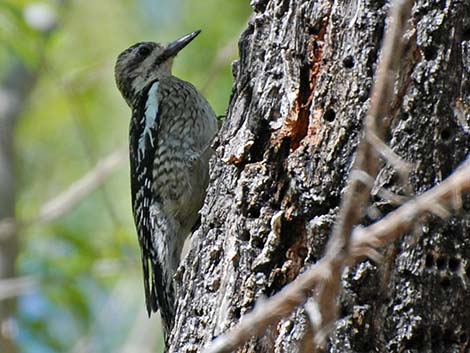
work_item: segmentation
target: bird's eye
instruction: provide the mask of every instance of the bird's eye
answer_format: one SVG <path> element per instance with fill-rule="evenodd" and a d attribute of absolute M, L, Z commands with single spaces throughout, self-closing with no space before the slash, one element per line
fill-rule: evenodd
<path fill-rule="evenodd" d="M 138 54 L 143 57 L 145 57 L 149 55 L 151 51 L 151 49 L 147 46 L 140 46 L 138 50 Z"/>

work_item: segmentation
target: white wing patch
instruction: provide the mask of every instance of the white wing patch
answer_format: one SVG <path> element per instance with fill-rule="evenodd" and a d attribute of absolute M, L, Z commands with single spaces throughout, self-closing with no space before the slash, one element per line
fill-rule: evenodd
<path fill-rule="evenodd" d="M 157 80 L 151 87 L 148 93 L 147 99 L 145 107 L 145 114 L 144 116 L 145 126 L 141 136 L 140 135 L 138 146 L 138 151 L 139 161 L 143 158 L 145 151 L 145 144 L 146 138 L 148 138 L 152 147 L 154 142 L 152 134 L 152 127 L 155 126 L 158 113 L 159 103 L 157 94 L 159 83 Z"/>

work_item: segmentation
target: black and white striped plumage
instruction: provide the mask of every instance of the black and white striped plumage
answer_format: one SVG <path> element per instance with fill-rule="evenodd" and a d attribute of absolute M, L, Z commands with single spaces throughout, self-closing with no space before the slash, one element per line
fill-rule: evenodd
<path fill-rule="evenodd" d="M 117 85 L 124 98 L 132 110 L 132 118 L 130 124 L 130 156 L 132 207 L 141 250 L 147 310 L 151 312 L 160 309 L 164 325 L 167 332 L 172 328 L 174 316 L 174 290 L 172 280 L 179 263 L 179 259 L 184 241 L 198 219 L 198 212 L 202 205 L 208 181 L 208 162 L 212 152 L 210 144 L 217 130 L 217 119 L 209 104 L 192 85 L 171 75 L 171 66 L 173 57 L 200 32 L 194 32 L 174 42 L 166 45 L 149 42 L 136 44 L 119 55 L 115 70 Z"/>

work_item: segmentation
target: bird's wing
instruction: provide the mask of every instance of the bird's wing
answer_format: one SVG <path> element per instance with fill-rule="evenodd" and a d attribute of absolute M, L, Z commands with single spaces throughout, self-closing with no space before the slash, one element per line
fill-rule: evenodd
<path fill-rule="evenodd" d="M 130 162 L 132 206 L 134 219 L 138 234 L 141 252 L 144 280 L 144 285 L 147 310 L 149 315 L 158 310 L 156 282 L 161 283 L 158 279 L 162 276 L 161 266 L 153 266 L 152 260 L 157 258 L 152 242 L 152 235 L 154 231 L 154 227 L 151 221 L 150 208 L 155 202 L 152 190 L 153 178 L 153 166 L 158 135 L 159 117 L 159 110 L 158 93 L 159 81 L 150 83 L 135 106 L 130 125 Z"/>

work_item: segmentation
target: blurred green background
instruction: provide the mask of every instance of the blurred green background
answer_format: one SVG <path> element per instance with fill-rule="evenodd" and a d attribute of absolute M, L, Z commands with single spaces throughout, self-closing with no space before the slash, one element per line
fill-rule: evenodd
<path fill-rule="evenodd" d="M 98 0 L 40 1 L 0 0 L 0 115 L 0 138 L 5 142 L 0 151 L 13 161 L 12 170 L 11 198 L 0 199 L 0 210 L 11 207 L 15 214 L 4 213 L 0 218 L 15 217 L 15 239 L 2 242 L 4 261 L 14 261 L 15 270 L 0 276 L 0 314 L 2 338 L 0 352 L 50 353 L 57 352 L 159 352 L 162 344 L 158 314 L 149 321 L 146 317 L 139 252 L 130 208 L 129 171 L 126 150 L 130 112 L 115 87 L 113 73 L 115 59 L 122 50 L 139 41 L 170 41 L 197 29 L 203 32 L 175 59 L 174 74 L 195 84 L 209 100 L 218 115 L 224 114 L 230 97 L 232 81 L 230 63 L 237 57 L 237 41 L 251 11 L 247 0 Z M 111 154 L 114 163 L 107 172 L 100 169 Z M 2 120 L 8 115 L 14 127 L 11 132 Z M 96 191 L 88 190 L 90 180 L 100 186 Z M 10 249 L 7 241 L 19 242 Z"/>

